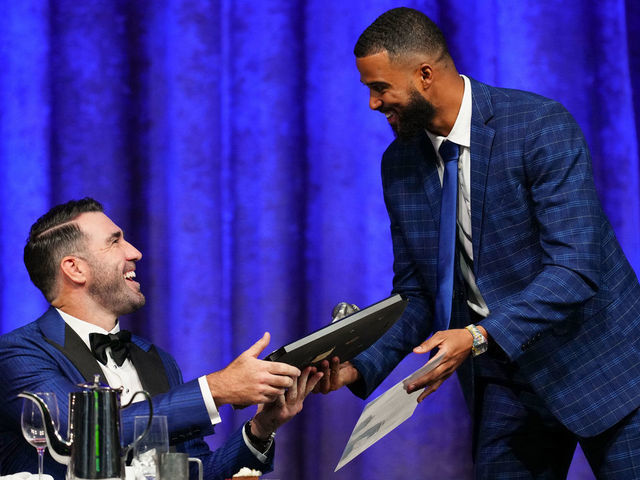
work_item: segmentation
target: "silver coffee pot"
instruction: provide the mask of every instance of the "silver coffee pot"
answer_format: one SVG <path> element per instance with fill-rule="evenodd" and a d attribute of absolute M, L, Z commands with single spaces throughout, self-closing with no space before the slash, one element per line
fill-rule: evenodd
<path fill-rule="evenodd" d="M 23 392 L 17 396 L 36 402 L 44 420 L 47 445 L 52 456 L 57 462 L 67 465 L 67 479 L 125 479 L 125 460 L 128 453 L 147 433 L 151 425 L 153 409 L 150 395 L 145 391 L 139 391 L 135 393 L 128 404 L 121 407 L 120 398 L 122 388 L 114 389 L 100 382 L 99 375 L 95 375 L 94 382 L 78 385 L 82 390 L 69 393 L 68 441 L 63 440 L 56 428 L 46 404 L 35 393 Z M 120 423 L 120 409 L 129 406 L 137 394 L 144 395 L 149 405 L 149 419 L 145 431 L 123 450 L 121 446 Z"/>

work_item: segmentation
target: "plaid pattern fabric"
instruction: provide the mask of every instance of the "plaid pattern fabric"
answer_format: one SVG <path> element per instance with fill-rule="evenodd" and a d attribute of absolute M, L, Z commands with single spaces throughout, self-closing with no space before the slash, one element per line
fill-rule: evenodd
<path fill-rule="evenodd" d="M 565 427 L 581 436 L 594 436 L 617 422 L 640 405 L 640 287 L 599 204 L 593 182 L 590 158 L 584 137 L 571 115 L 558 103 L 528 92 L 494 88 L 471 80 L 473 100 L 471 135 L 471 206 L 474 261 L 473 267 L 478 286 L 492 314 L 481 323 L 513 362 L 517 362 L 523 377 Z M 356 392 L 366 397 L 410 350 L 425 339 L 432 329 L 433 298 L 435 293 L 440 191 L 433 149 L 426 135 L 409 142 L 392 142 L 382 159 L 383 190 L 390 219 L 394 256 L 394 292 L 410 296 L 410 303 L 404 315 L 384 337 L 353 361 L 364 379 Z M 451 327 L 462 327 L 468 320 L 462 284 L 458 283 L 454 293 L 454 316 Z M 468 399 L 472 386 L 468 383 L 462 385 Z"/>
<path fill-rule="evenodd" d="M 597 478 L 603 480 L 634 479 L 640 478 L 640 410 L 636 410 L 614 426 L 594 437 L 582 438 L 576 437 L 549 412 L 539 397 L 527 389 L 521 389 L 490 382 L 482 385 L 482 411 L 477 413 L 481 419 L 477 434 L 477 450 L 475 454 L 475 477 L 481 479 L 504 480 L 522 479 L 551 480 L 566 478 L 576 445 L 578 441 Z"/>
<path fill-rule="evenodd" d="M 0 443 L 0 476 L 23 471 L 37 471 L 37 458 L 34 448 L 25 442 L 21 434 L 20 421 L 22 400 L 16 396 L 22 391 L 50 391 L 56 394 L 60 411 L 61 433 L 65 439 L 68 413 L 68 392 L 79 390 L 77 384 L 86 382 L 79 371 L 49 340 L 64 346 L 64 322 L 53 307 L 37 320 L 0 337 Z M 266 466 L 254 456 L 245 444 L 240 430 L 236 431 L 220 448 L 212 452 L 201 436 L 213 433 L 213 427 L 207 413 L 197 379 L 183 384 L 181 372 L 174 359 L 167 352 L 157 349 L 161 359 L 169 381 L 170 391 L 153 397 L 154 413 L 168 416 L 170 433 L 180 432 L 185 441 L 176 445 L 178 451 L 186 452 L 202 460 L 206 480 L 229 478 L 243 466 L 259 469 L 264 472 L 272 470 L 273 448 L 269 451 L 269 462 Z M 145 415 L 149 412 L 145 402 L 132 404 L 121 412 L 123 439 L 133 439 L 133 424 L 135 415 Z M 52 474 L 55 480 L 64 480 L 66 467 L 56 462 L 46 453 L 45 460 L 45 473 Z M 152 344 L 134 335 L 131 341 L 147 352 Z"/>
<path fill-rule="evenodd" d="M 475 477 L 479 479 L 503 480 L 522 479 L 552 480 L 566 478 L 577 442 L 575 436 L 568 430 L 546 409 L 537 396 L 526 390 L 509 388 L 499 384 L 489 383 L 482 390 L 482 409 L 478 414 L 480 418 L 477 434 L 477 447 L 474 457 Z"/>

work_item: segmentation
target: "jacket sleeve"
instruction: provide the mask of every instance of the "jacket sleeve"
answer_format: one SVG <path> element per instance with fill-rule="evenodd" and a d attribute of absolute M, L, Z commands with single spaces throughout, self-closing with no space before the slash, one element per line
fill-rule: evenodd
<path fill-rule="evenodd" d="M 394 259 L 393 266 L 394 277 L 392 294 L 400 294 L 408 298 L 409 302 L 402 316 L 376 343 L 353 359 L 352 363 L 361 375 L 360 380 L 349 387 L 353 393 L 362 398 L 368 397 L 412 349 L 426 339 L 432 329 L 433 296 L 429 294 L 427 289 L 415 263 L 408 251 L 403 234 L 394 215 L 394 200 L 387 194 L 388 190 L 387 186 L 388 176 L 385 172 L 385 164 L 391 160 L 388 151 L 383 158 L 382 169 L 383 189 L 385 193 L 385 201 L 390 219 L 390 225 Z"/>
<path fill-rule="evenodd" d="M 231 477 L 243 467 L 258 470 L 264 474 L 272 471 L 275 452 L 275 441 L 266 454 L 267 460 L 264 464 L 249 450 L 244 441 L 241 427 L 228 438 L 223 445 L 212 451 L 204 440 L 200 439 L 191 440 L 179 446 L 178 450 L 188 453 L 192 457 L 200 458 L 203 463 L 204 478 L 208 480 L 223 480 Z M 197 478 L 195 465 L 191 465 L 190 478 Z"/>
<path fill-rule="evenodd" d="M 154 415 L 167 415 L 170 437 L 170 444 L 175 446 L 180 451 L 187 453 L 192 457 L 199 457 L 203 463 L 204 478 L 208 480 L 223 480 L 230 477 L 244 466 L 267 473 L 273 469 L 275 443 L 267 453 L 267 463 L 262 463 L 246 445 L 240 429 L 235 432 L 216 450 L 212 451 L 202 437 L 215 432 L 202 397 L 202 393 L 197 379 L 184 383 L 181 372 L 173 357 L 162 351 L 161 356 L 172 388 L 167 393 L 153 396 Z M 124 438 L 133 439 L 133 423 L 135 415 L 148 415 L 147 402 L 137 402 L 123 410 L 122 415 Z M 191 477 L 197 479 L 195 466 L 191 465 Z"/>
<path fill-rule="evenodd" d="M 481 324 L 512 360 L 516 360 L 537 339 L 546 331 L 566 320 L 582 305 L 597 293 L 601 281 L 599 267 L 603 216 L 593 182 L 589 153 L 581 131 L 571 115 L 558 103 L 549 101 L 538 108 L 528 126 L 524 146 L 524 167 L 526 171 L 529 208 L 538 229 L 539 248 L 541 252 L 541 269 L 522 290 L 497 306 Z M 516 252 L 505 252 L 516 258 Z M 527 208 L 525 204 L 517 208 Z"/>

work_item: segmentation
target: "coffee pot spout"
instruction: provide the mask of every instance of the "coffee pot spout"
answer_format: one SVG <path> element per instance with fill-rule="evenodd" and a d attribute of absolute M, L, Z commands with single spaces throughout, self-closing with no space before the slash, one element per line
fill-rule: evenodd
<path fill-rule="evenodd" d="M 72 442 L 63 440 L 60 435 L 56 427 L 48 407 L 46 403 L 36 394 L 24 391 L 17 395 L 20 397 L 35 402 L 43 418 L 43 423 L 45 427 L 45 434 L 47 446 L 52 457 L 58 462 L 62 464 L 68 465 L 70 461 Z"/>

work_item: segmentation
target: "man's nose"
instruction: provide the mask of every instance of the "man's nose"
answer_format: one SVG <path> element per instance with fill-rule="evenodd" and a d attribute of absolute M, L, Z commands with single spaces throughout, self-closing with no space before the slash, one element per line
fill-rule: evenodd
<path fill-rule="evenodd" d="M 129 260 L 137 261 L 141 259 L 142 257 L 142 253 L 135 247 L 131 244 L 131 243 L 127 242 L 128 246 L 127 256 Z"/>
<path fill-rule="evenodd" d="M 382 102 L 379 97 L 378 98 L 375 94 L 371 93 L 370 95 L 369 102 L 369 107 L 373 110 L 377 110 L 382 106 Z"/>

